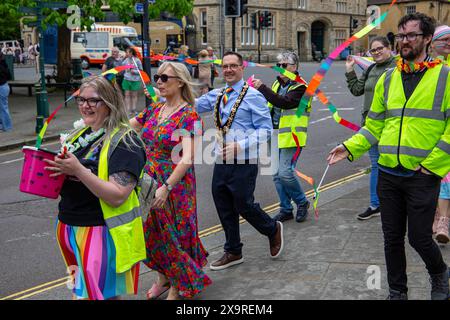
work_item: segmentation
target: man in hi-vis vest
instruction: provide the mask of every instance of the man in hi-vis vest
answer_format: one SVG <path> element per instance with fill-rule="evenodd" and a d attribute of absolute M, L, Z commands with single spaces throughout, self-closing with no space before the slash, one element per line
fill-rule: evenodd
<path fill-rule="evenodd" d="M 440 181 L 450 170 L 450 80 L 448 67 L 431 59 L 427 54 L 435 28 L 433 19 L 421 13 L 405 15 L 398 23 L 398 33 L 395 37 L 399 45 L 401 58 L 396 68 L 388 69 L 377 82 L 371 108 L 366 120 L 366 125 L 355 135 L 331 151 L 328 157 L 329 164 L 333 164 L 346 158 L 352 161 L 358 159 L 373 145 L 378 143 L 380 155 L 379 162 L 379 178 L 377 190 L 380 201 L 381 215 L 389 292 L 389 300 L 407 300 L 407 286 L 406 263 L 404 240 L 407 230 L 410 245 L 418 252 L 425 264 L 431 280 L 431 300 L 446 300 L 449 292 L 448 269 L 443 259 L 439 248 L 432 238 L 432 226 L 440 188 Z"/>
<path fill-rule="evenodd" d="M 300 118 L 295 115 L 301 99 L 306 90 L 306 84 L 301 84 L 290 79 L 280 74 L 273 83 L 271 88 L 267 87 L 258 79 L 254 79 L 254 85 L 264 96 L 268 100 L 274 129 L 278 129 L 278 150 L 270 150 L 278 153 L 278 166 L 276 171 L 273 176 L 276 189 L 280 199 L 280 212 L 275 218 L 276 220 L 285 221 L 293 218 L 293 208 L 291 201 L 293 200 L 297 206 L 296 221 L 301 222 L 305 221 L 307 217 L 310 204 L 295 174 L 294 169 L 298 158 L 293 158 L 297 150 L 297 146 L 292 134 L 296 134 L 300 147 L 303 148 L 306 144 L 311 100 L 306 111 Z M 291 72 L 298 74 L 298 56 L 293 52 L 283 52 L 276 57 L 278 61 L 277 66 L 285 69 Z M 291 127 L 295 128 L 293 133 Z"/>

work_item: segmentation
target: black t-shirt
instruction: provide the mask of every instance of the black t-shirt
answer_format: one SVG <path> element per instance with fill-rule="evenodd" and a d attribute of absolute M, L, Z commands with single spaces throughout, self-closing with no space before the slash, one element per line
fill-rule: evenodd
<path fill-rule="evenodd" d="M 0 85 L 4 85 L 11 78 L 9 70 L 5 61 L 6 60 L 0 60 Z"/>
<path fill-rule="evenodd" d="M 410 98 L 420 81 L 424 75 L 426 71 L 426 69 L 421 71 L 411 73 L 407 73 L 403 72 L 401 73 L 405 96 L 407 100 Z"/>
<path fill-rule="evenodd" d="M 59 204 L 59 213 L 58 217 L 60 221 L 66 224 L 74 226 L 94 226 L 105 225 L 99 199 L 82 183 L 73 177 L 66 177 L 61 192 L 61 200 Z M 110 158 L 108 164 L 108 171 L 109 175 L 116 173 L 125 171 L 131 174 L 138 180 L 146 161 L 146 157 L 144 149 L 129 142 L 130 147 L 128 147 L 121 141 L 117 146 Z M 97 148 L 91 148 L 96 140 L 89 143 L 86 147 L 75 151 L 74 154 L 84 166 L 88 168 L 96 175 L 98 175 L 98 167 L 101 145 Z M 90 133 L 90 128 L 81 136 L 83 137 Z M 139 146 L 136 135 L 133 136 Z"/>

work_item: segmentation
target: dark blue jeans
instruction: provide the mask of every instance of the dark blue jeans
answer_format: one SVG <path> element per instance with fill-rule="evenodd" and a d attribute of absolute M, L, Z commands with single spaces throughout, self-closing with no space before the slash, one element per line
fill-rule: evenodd
<path fill-rule="evenodd" d="M 276 233 L 276 221 L 269 216 L 258 204 L 254 202 L 254 193 L 258 171 L 258 164 L 216 164 L 214 168 L 212 183 L 212 193 L 215 205 L 223 228 L 225 233 L 225 243 L 224 248 L 225 252 L 238 255 L 241 254 L 243 245 L 240 240 L 239 223 L 239 214 L 245 219 L 260 233 L 270 238 Z"/>
<path fill-rule="evenodd" d="M 374 208 L 378 208 L 379 206 L 379 199 L 377 194 L 378 172 L 378 160 L 380 156 L 378 149 L 378 144 L 376 144 L 369 149 L 369 155 L 371 163 L 370 182 L 370 206 Z"/>
<path fill-rule="evenodd" d="M 279 156 L 278 168 L 273 177 L 276 189 L 280 199 L 280 211 L 283 213 L 292 214 L 293 208 L 291 202 L 293 199 L 297 206 L 305 204 L 307 199 L 295 173 L 294 170 L 296 163 L 292 163 L 292 159 L 297 149 L 296 146 L 292 148 L 282 148 L 278 150 Z"/>
<path fill-rule="evenodd" d="M 12 124 L 11 117 L 9 112 L 8 103 L 8 98 L 10 91 L 9 85 L 6 82 L 5 84 L 0 86 L 0 129 L 6 131 L 10 131 L 12 128 Z"/>

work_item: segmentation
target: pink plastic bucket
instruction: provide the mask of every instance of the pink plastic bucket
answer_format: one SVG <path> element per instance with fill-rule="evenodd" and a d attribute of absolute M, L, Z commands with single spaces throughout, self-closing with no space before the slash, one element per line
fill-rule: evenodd
<path fill-rule="evenodd" d="M 20 191 L 23 192 L 54 199 L 58 198 L 60 192 L 65 178 L 64 174 L 57 177 L 50 177 L 49 175 L 55 172 L 45 170 L 44 167 L 49 166 L 43 159 L 54 160 L 56 153 L 41 149 L 26 146 L 22 148 L 24 155 L 24 160 L 21 177 L 20 186 Z"/>

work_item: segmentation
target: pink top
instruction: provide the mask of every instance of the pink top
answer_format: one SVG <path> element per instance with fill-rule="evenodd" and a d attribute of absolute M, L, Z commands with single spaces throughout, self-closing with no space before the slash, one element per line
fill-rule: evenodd
<path fill-rule="evenodd" d="M 450 183 L 450 173 L 448 173 L 442 180 L 443 183 Z"/>

